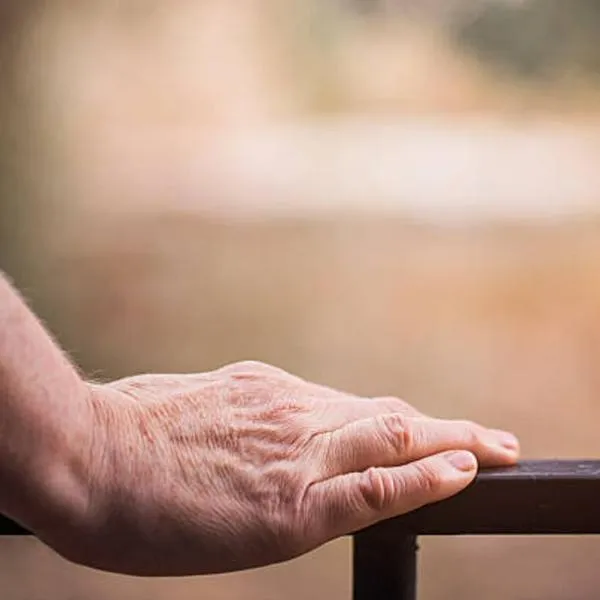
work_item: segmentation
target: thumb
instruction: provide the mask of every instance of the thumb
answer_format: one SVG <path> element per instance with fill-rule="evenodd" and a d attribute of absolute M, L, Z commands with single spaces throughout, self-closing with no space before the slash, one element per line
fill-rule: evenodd
<path fill-rule="evenodd" d="M 477 460 L 470 451 L 453 451 L 438 454 L 398 467 L 384 468 L 374 467 L 362 472 L 342 475 L 315 484 L 309 488 L 306 497 L 308 514 L 316 516 L 320 521 L 316 527 L 321 533 L 324 541 L 354 532 L 384 520 L 410 512 L 428 504 L 440 501 L 460 492 L 472 482 L 477 472 Z"/>

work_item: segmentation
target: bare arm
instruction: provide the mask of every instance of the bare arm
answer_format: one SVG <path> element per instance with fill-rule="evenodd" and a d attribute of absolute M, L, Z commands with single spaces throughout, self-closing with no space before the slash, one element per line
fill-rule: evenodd
<path fill-rule="evenodd" d="M 187 575 L 230 571 L 273 563 L 300 555 L 334 538 L 457 493 L 472 481 L 478 464 L 501 465 L 516 462 L 519 444 L 510 434 L 462 421 L 432 420 L 397 398 L 360 398 L 302 380 L 276 368 L 258 363 L 239 363 L 208 373 L 184 375 L 145 375 L 102 385 L 85 383 L 7 281 L 0 274 L 0 510 L 19 521 L 66 558 L 97 568 L 140 575 Z"/>
<path fill-rule="evenodd" d="M 0 511 L 30 526 L 42 525 L 61 518 L 60 514 L 85 491 L 82 459 L 85 447 L 89 445 L 89 428 L 91 409 L 87 387 L 65 355 L 59 349 L 4 276 L 0 274 Z"/>

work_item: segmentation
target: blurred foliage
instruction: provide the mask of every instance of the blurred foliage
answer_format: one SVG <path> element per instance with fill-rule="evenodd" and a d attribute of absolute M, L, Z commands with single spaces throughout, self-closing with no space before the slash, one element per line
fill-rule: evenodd
<path fill-rule="evenodd" d="M 496 2 L 481 3 L 481 10 L 471 19 L 458 28 L 457 34 L 461 43 L 485 60 L 495 63 L 520 76 L 540 78 L 552 78 L 569 72 L 600 77 L 600 0 L 524 0 L 520 2 Z"/>

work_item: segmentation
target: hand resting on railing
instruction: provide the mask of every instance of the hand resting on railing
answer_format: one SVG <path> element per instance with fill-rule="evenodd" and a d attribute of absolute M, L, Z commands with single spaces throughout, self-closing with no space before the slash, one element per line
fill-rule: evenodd
<path fill-rule="evenodd" d="M 102 385 L 84 381 L 0 273 L 0 512 L 20 523 L 69 560 L 100 569 L 139 575 L 187 575 L 223 572 L 250 568 L 286 560 L 311 550 L 332 539 L 458 493 L 474 479 L 478 465 L 498 466 L 516 463 L 519 443 L 511 434 L 463 421 L 431 419 L 397 398 L 362 398 L 317 385 L 261 363 L 239 363 L 207 373 L 184 375 L 144 375 Z"/>

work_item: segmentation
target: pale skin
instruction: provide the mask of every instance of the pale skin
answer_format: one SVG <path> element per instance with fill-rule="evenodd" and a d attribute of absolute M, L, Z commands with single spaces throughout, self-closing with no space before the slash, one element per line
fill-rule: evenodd
<path fill-rule="evenodd" d="M 519 445 L 514 435 L 468 422 L 429 418 L 399 398 L 363 398 L 311 383 L 272 366 L 252 362 L 235 364 L 208 373 L 181 375 L 144 375 L 102 385 L 85 381 L 0 272 L 0 511 L 21 523 L 53 549 L 71 561 L 104 570 L 141 576 L 190 575 L 228 572 L 280 562 L 306 553 L 333 539 L 456 494 L 471 483 L 479 466 L 511 465 L 518 459 Z"/>

